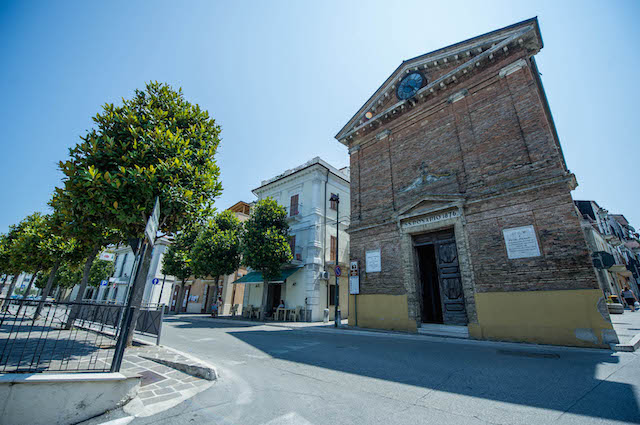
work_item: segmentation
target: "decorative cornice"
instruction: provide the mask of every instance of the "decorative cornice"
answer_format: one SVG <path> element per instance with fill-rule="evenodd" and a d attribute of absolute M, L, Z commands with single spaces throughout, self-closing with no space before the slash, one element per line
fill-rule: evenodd
<path fill-rule="evenodd" d="M 395 119 L 419 103 L 431 99 L 433 95 L 446 89 L 482 66 L 491 62 L 499 55 L 508 55 L 511 48 L 524 47 L 535 52 L 543 47 L 536 19 L 532 19 L 511 27 L 495 31 L 487 35 L 478 37 L 405 62 L 398 68 L 335 137 L 342 143 L 350 147 L 355 140 L 381 124 Z M 427 69 L 451 62 L 459 63 L 463 63 L 441 77 L 434 80 L 418 91 L 415 96 L 407 100 L 399 101 L 382 111 L 376 110 L 394 93 L 397 83 L 408 73 L 421 69 Z"/>

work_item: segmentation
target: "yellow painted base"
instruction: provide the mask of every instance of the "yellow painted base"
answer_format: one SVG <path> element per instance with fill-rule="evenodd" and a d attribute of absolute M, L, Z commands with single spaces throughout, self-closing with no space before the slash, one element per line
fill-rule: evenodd
<path fill-rule="evenodd" d="M 417 328 L 415 320 L 410 320 L 408 313 L 408 303 L 406 295 L 390 295 L 377 294 L 373 295 L 349 295 L 349 315 L 348 322 L 350 326 L 356 326 L 366 328 L 383 329 L 413 332 L 417 332 Z"/>
<path fill-rule="evenodd" d="M 598 303 L 603 297 L 602 291 L 595 289 L 582 290 L 503 292 L 497 293 L 477 293 L 475 297 L 478 320 L 477 324 L 468 324 L 471 338 L 572 346 L 608 348 L 615 336 L 611 322 L 605 319 L 598 309 Z"/>

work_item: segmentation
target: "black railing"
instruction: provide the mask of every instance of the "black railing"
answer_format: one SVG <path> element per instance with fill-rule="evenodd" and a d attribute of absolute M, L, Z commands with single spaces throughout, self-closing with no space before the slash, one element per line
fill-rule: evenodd
<path fill-rule="evenodd" d="M 108 372 L 113 370 L 117 339 L 120 333 L 119 324 L 126 306 L 100 306 L 89 303 L 59 302 L 45 301 L 37 318 L 35 317 L 39 301 L 35 300 L 0 298 L 0 373 L 32 372 Z"/>

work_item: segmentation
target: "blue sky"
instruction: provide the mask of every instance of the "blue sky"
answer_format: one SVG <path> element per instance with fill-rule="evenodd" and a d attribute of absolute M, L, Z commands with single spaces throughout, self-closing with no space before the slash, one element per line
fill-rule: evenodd
<path fill-rule="evenodd" d="M 0 1 L 0 71 L 1 185 L 0 233 L 33 211 L 46 211 L 48 198 L 62 177 L 56 165 L 92 124 L 91 119 L 105 102 L 117 102 L 151 79 L 182 87 L 187 99 L 206 108 L 224 129 L 217 159 L 221 168 L 224 193 L 216 203 L 220 210 L 240 200 L 252 201 L 251 190 L 264 180 L 319 155 L 337 167 L 348 165 L 348 151 L 332 137 L 403 60 L 538 15 L 545 47 L 536 57 L 569 168 L 579 179 L 573 199 L 593 199 L 612 212 L 624 214 L 636 227 L 640 227 L 640 207 L 637 172 L 640 149 L 636 139 L 637 104 L 640 93 L 636 79 L 640 65 L 637 44 L 640 40 L 640 2 L 538 1 L 513 2 L 367 1 L 150 2 L 66 2 Z"/>

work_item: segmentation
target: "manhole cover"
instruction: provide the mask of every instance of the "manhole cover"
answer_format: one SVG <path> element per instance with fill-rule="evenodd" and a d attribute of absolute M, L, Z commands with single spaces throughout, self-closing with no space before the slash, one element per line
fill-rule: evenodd
<path fill-rule="evenodd" d="M 167 378 L 161 375 L 150 370 L 145 370 L 147 371 L 140 372 L 139 374 L 142 378 L 141 383 L 141 387 L 165 380 Z"/>

